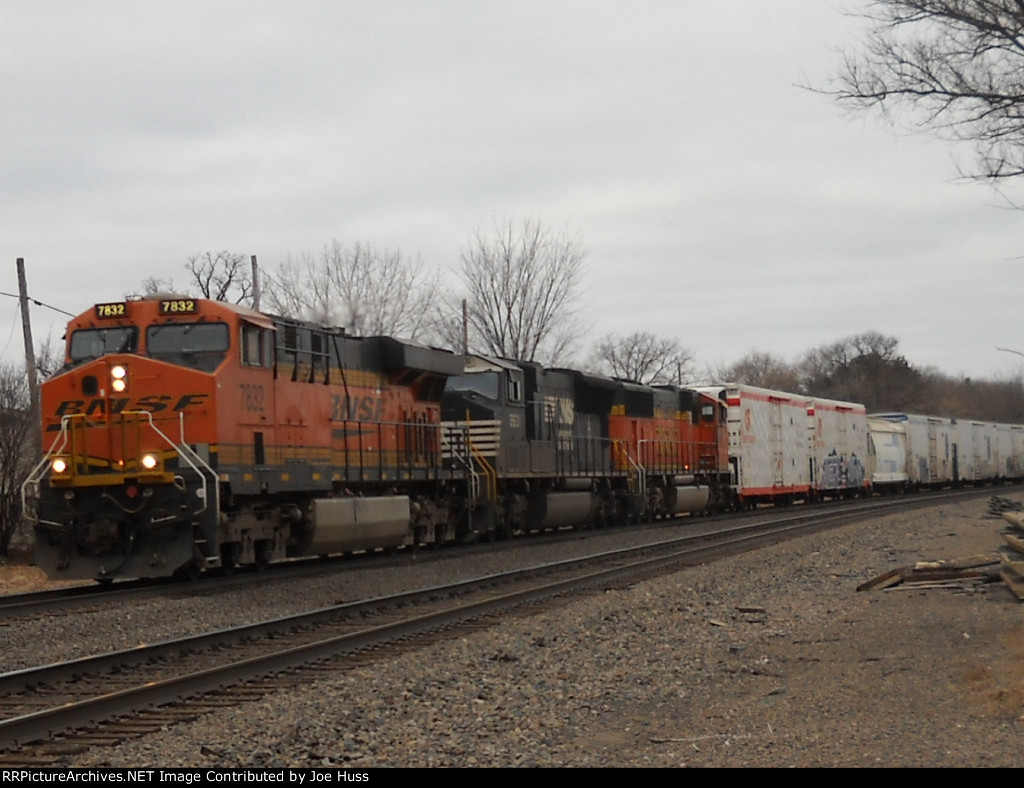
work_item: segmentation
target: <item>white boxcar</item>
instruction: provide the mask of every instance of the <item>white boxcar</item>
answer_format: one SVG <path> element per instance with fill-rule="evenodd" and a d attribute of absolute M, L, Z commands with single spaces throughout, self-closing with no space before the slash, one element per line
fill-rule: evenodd
<path fill-rule="evenodd" d="M 1007 425 L 1010 433 L 1010 453 L 1003 455 L 1005 466 L 1005 475 L 1010 479 L 1021 479 L 1024 475 L 1024 425 Z"/>
<path fill-rule="evenodd" d="M 960 445 L 960 480 L 975 482 L 992 481 L 999 476 L 999 467 L 998 444 L 996 424 L 962 420 L 958 422 L 962 438 Z"/>
<path fill-rule="evenodd" d="M 869 434 L 868 459 L 868 473 L 874 490 L 881 493 L 905 490 L 909 483 L 907 468 L 908 452 L 906 423 L 870 416 L 867 419 Z"/>
<path fill-rule="evenodd" d="M 975 433 L 980 431 L 976 423 L 965 420 L 952 419 L 954 440 L 953 465 L 953 481 L 972 480 L 976 477 L 975 468 L 977 457 L 975 451 Z"/>
<path fill-rule="evenodd" d="M 862 404 L 818 398 L 813 398 L 808 408 L 808 431 L 813 459 L 813 476 L 811 482 L 818 496 L 832 498 L 847 497 L 867 492 L 871 486 L 866 467 L 868 453 L 868 434 L 866 410 Z"/>
<path fill-rule="evenodd" d="M 1012 478 L 1013 452 L 1013 446 L 1012 425 L 998 423 L 994 425 L 995 435 L 995 478 Z"/>
<path fill-rule="evenodd" d="M 745 385 L 726 384 L 701 389 L 726 402 L 730 461 L 733 466 L 736 495 L 741 506 L 749 506 L 761 502 L 787 502 L 811 498 L 813 460 L 810 448 L 808 414 L 812 400 L 808 397 Z"/>
<path fill-rule="evenodd" d="M 959 460 L 960 450 L 958 444 L 961 434 L 955 421 L 948 418 L 899 413 L 872 414 L 872 417 L 902 423 L 906 429 L 907 451 L 906 470 L 910 487 L 936 487 L 954 484 L 959 478 Z"/>

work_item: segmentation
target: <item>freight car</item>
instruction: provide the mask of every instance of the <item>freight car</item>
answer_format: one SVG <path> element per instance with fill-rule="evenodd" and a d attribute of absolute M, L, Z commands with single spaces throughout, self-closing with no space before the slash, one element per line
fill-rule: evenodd
<path fill-rule="evenodd" d="M 907 470 L 908 460 L 907 429 L 903 423 L 879 417 L 868 416 L 869 443 L 868 456 L 868 474 L 871 480 L 873 492 L 879 493 L 906 492 L 910 486 Z"/>
<path fill-rule="evenodd" d="M 52 578 L 117 578 L 196 574 L 212 567 L 262 566 L 291 557 L 433 545 L 511 536 L 523 530 L 630 522 L 706 510 L 727 502 L 729 473 L 724 408 L 715 398 L 696 391 L 648 387 L 533 364 L 455 354 L 385 337 L 352 337 L 343 331 L 221 303 L 171 294 L 99 304 L 69 321 L 64 367 L 40 387 L 45 456 L 23 487 L 24 510 L 35 528 L 35 560 Z"/>
<path fill-rule="evenodd" d="M 1024 475 L 1024 426 L 904 413 L 871 414 L 868 421 L 874 450 L 873 486 L 876 490 L 937 488 L 1007 481 L 1019 481 Z"/>
<path fill-rule="evenodd" d="M 750 508 L 759 504 L 789 504 L 799 501 L 845 498 L 867 494 L 872 488 L 866 465 L 868 450 L 867 420 L 864 405 L 801 395 L 746 385 L 730 384 L 723 387 L 702 388 L 705 392 L 724 401 L 727 406 L 729 453 L 733 471 L 732 495 L 737 508 Z"/>

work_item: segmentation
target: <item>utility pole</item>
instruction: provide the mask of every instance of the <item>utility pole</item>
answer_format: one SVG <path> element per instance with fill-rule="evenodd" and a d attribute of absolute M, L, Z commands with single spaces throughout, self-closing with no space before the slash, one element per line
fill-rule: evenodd
<path fill-rule="evenodd" d="M 259 274 L 256 254 L 251 256 L 252 284 L 252 295 L 253 309 L 258 312 L 260 308 L 260 295 Z"/>
<path fill-rule="evenodd" d="M 24 263 L 24 258 L 17 258 L 17 266 L 20 306 L 30 400 L 31 431 L 33 456 L 38 457 L 41 452 L 41 437 L 37 428 L 40 423 L 40 410 L 38 378 L 28 305 L 28 297 Z"/>
<path fill-rule="evenodd" d="M 467 300 L 463 298 L 462 303 L 462 351 L 463 355 L 468 355 L 468 309 Z"/>

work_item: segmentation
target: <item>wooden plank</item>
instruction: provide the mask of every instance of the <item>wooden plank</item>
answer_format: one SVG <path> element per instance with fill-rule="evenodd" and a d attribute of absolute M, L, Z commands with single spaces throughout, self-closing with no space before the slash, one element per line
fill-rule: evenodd
<path fill-rule="evenodd" d="M 1009 532 L 1003 531 L 1001 535 L 1004 541 L 1018 553 L 1024 554 L 1024 538 Z"/>
<path fill-rule="evenodd" d="M 1014 551 L 1008 551 L 1002 554 L 1002 559 L 1000 565 L 1001 569 L 1009 569 L 1018 573 L 1024 579 L 1024 556 Z"/>
<path fill-rule="evenodd" d="M 938 569 L 912 570 L 903 573 L 902 578 L 905 583 L 928 583 L 952 581 L 961 579 L 982 578 L 986 576 L 984 572 L 943 567 Z"/>
<path fill-rule="evenodd" d="M 1001 574 L 1005 583 L 1014 595 L 1020 600 L 1024 600 L 1024 577 L 1009 568 L 1004 568 Z"/>
<path fill-rule="evenodd" d="M 1016 511 L 1018 512 L 1003 512 L 1002 518 L 1013 526 L 1024 531 L 1024 512 Z"/>
<path fill-rule="evenodd" d="M 879 589 L 888 587 L 899 584 L 902 580 L 903 569 L 895 569 L 878 576 L 877 577 L 862 584 L 857 587 L 858 592 L 862 591 Z"/>
<path fill-rule="evenodd" d="M 949 589 L 965 590 L 983 582 L 984 578 L 971 578 L 952 582 L 946 581 L 924 582 L 905 584 L 885 589 L 887 591 L 916 590 Z"/>
<path fill-rule="evenodd" d="M 947 564 L 957 568 L 966 569 L 999 564 L 1000 560 L 998 553 L 987 553 L 968 556 L 952 560 Z M 1024 544 L 1024 539 L 1021 543 Z"/>

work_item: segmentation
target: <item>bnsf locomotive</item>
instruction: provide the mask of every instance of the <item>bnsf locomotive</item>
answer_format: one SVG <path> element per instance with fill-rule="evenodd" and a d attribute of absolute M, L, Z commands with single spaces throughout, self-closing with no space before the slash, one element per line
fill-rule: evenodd
<path fill-rule="evenodd" d="M 708 392 L 643 386 L 528 363 L 456 354 L 386 337 L 353 337 L 343 331 L 209 300 L 163 295 L 100 304 L 70 321 L 67 329 L 65 366 L 40 387 L 45 457 L 23 487 L 24 508 L 35 529 L 35 561 L 51 578 L 114 578 L 191 575 L 213 567 L 261 566 L 290 557 L 441 544 L 511 536 L 518 532 L 573 525 L 603 525 L 712 509 L 728 503 L 731 475 L 725 402 Z"/>

